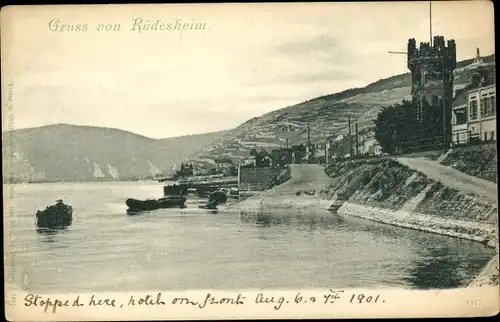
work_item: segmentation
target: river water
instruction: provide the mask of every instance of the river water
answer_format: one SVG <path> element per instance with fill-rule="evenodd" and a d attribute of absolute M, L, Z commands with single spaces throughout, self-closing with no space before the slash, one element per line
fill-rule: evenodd
<path fill-rule="evenodd" d="M 176 290 L 199 289 L 222 289 L 226 290 L 288 288 L 351 288 L 358 287 L 420 289 L 457 287 L 468 284 L 493 255 L 494 251 L 474 242 L 380 224 L 371 221 L 317 212 L 290 214 L 266 214 L 251 216 L 220 210 L 217 214 L 198 209 L 193 199 L 186 209 L 166 209 L 133 216 L 127 214 L 124 201 L 129 197 L 140 198 L 161 197 L 163 187 L 157 183 L 87 183 L 39 184 L 4 186 L 6 195 L 12 194 L 11 200 L 6 200 L 8 215 L 5 223 L 8 230 L 6 256 L 7 281 L 14 279 L 15 284 L 27 291 L 48 293 L 57 292 Z M 35 229 L 34 213 L 61 198 L 74 207 L 73 224 L 66 230 L 55 232 L 40 232 Z M 15 206 L 12 213 L 9 206 Z"/>

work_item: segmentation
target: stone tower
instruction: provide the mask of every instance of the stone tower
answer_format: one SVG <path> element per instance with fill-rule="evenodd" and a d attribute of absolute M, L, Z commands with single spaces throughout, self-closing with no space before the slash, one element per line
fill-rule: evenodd
<path fill-rule="evenodd" d="M 443 128 L 445 140 L 445 146 L 449 142 L 451 131 L 451 104 L 453 96 L 453 72 L 456 67 L 456 47 L 455 40 L 448 40 L 446 45 L 444 37 L 440 36 L 434 36 L 432 44 L 428 43 L 421 43 L 418 49 L 414 38 L 408 40 L 408 67 L 411 72 L 412 83 L 411 94 L 415 102 L 417 102 L 416 111 L 416 117 L 421 122 L 425 122 L 427 118 L 426 112 L 423 108 L 423 101 L 426 100 L 433 110 L 437 109 L 443 112 Z"/>

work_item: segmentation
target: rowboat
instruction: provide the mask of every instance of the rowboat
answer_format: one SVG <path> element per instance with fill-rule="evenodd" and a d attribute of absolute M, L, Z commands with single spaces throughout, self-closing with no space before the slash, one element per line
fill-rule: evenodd
<path fill-rule="evenodd" d="M 57 200 L 55 205 L 48 206 L 45 210 L 42 211 L 38 210 L 36 214 L 36 226 L 40 228 L 63 228 L 71 225 L 72 221 L 72 213 L 73 211 L 71 206 L 64 204 L 62 200 Z"/>
<path fill-rule="evenodd" d="M 130 210 L 139 211 L 144 211 L 155 210 L 163 208 L 175 208 L 177 207 L 182 208 L 186 208 L 185 203 L 188 197 L 184 195 L 177 195 L 175 196 L 166 196 L 163 198 L 155 199 L 139 200 L 131 198 L 127 199 L 126 203 Z"/>

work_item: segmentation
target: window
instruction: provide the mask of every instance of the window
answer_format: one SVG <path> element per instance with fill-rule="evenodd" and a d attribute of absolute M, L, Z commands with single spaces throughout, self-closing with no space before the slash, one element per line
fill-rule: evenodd
<path fill-rule="evenodd" d="M 481 98 L 480 101 L 480 106 L 481 116 L 484 116 L 488 114 L 488 98 Z"/>
<path fill-rule="evenodd" d="M 460 108 L 462 109 L 457 109 L 453 111 L 455 115 L 455 122 L 454 124 L 458 125 L 465 124 L 467 121 L 466 113 L 465 112 L 465 108 Z"/>
<path fill-rule="evenodd" d="M 487 141 L 488 140 L 487 135 L 489 133 L 485 132 L 484 133 L 484 141 Z"/>
<path fill-rule="evenodd" d="M 491 96 L 490 99 L 491 106 L 492 110 L 491 109 L 491 114 L 494 115 L 496 114 L 496 107 L 495 96 Z"/>
<path fill-rule="evenodd" d="M 477 118 L 477 101 L 475 100 L 473 101 L 471 101 L 469 107 L 469 118 L 472 120 Z"/>
<path fill-rule="evenodd" d="M 495 136 L 495 131 L 491 131 L 491 135 L 490 139 L 493 140 L 494 140 Z"/>

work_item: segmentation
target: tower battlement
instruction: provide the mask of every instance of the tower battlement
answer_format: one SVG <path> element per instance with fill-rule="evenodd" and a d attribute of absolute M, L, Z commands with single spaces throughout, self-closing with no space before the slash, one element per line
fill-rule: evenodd
<path fill-rule="evenodd" d="M 446 141 L 450 141 L 448 137 L 451 132 L 451 104 L 453 93 L 453 83 L 454 77 L 453 72 L 456 67 L 456 42 L 452 39 L 447 41 L 441 36 L 434 36 L 432 43 L 426 42 L 421 42 L 418 49 L 414 37 L 408 40 L 407 56 L 408 60 L 408 68 L 411 72 L 412 85 L 411 92 L 413 99 L 416 103 L 415 109 L 416 117 L 420 122 L 424 123 L 428 122 L 438 114 L 442 115 L 443 121 L 443 136 Z M 424 109 L 424 100 L 431 109 Z"/>
<path fill-rule="evenodd" d="M 417 49 L 416 40 L 412 38 L 408 40 L 408 46 L 407 50 L 408 54 L 408 67 L 410 71 L 415 64 L 421 64 L 431 60 L 443 61 L 445 66 L 448 69 L 456 69 L 456 45 L 455 40 L 452 39 L 445 42 L 444 36 L 434 36 L 432 45 L 428 42 L 421 42 Z"/>

